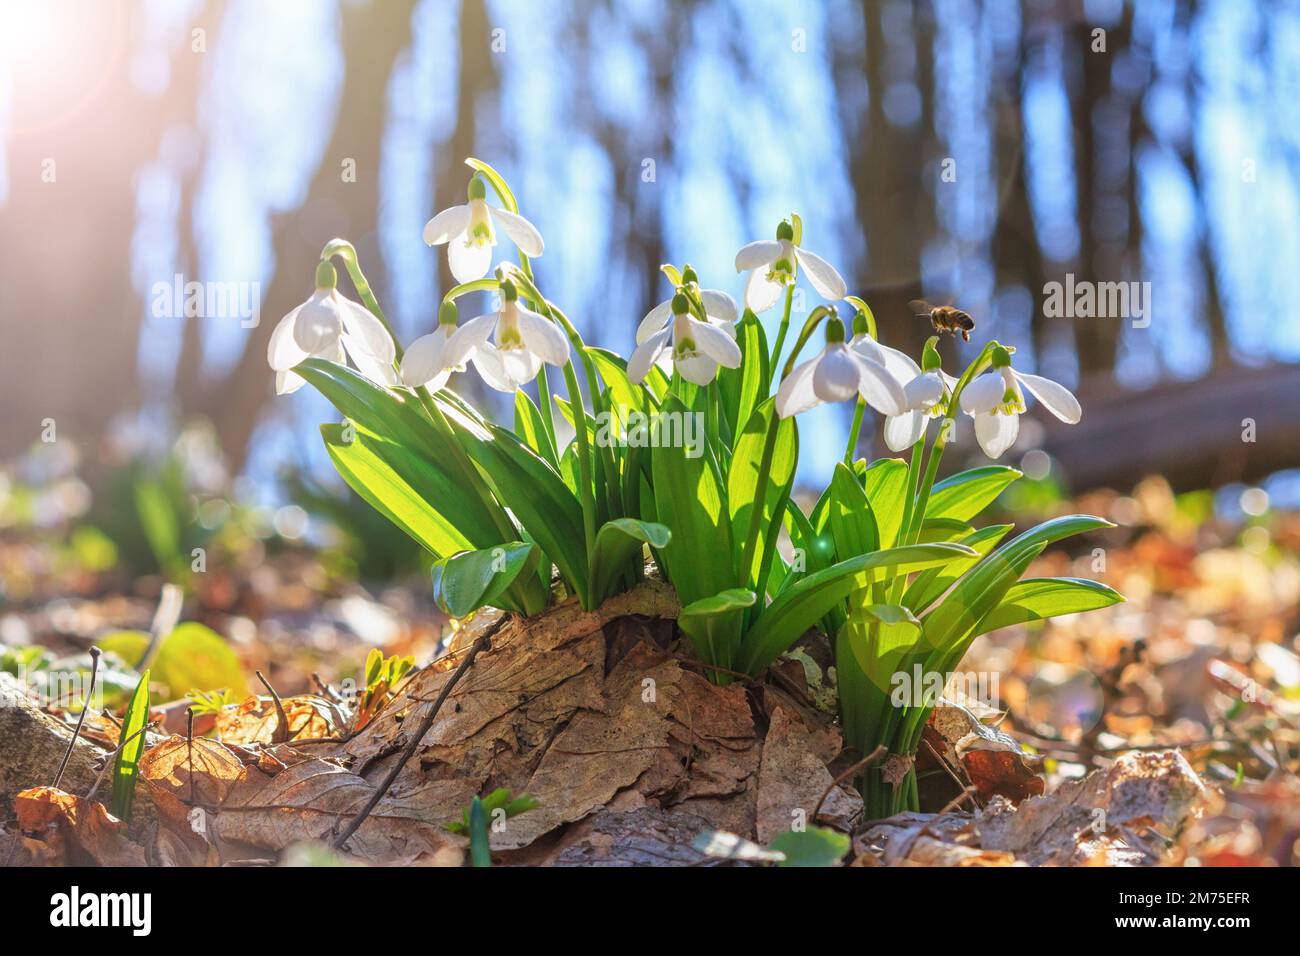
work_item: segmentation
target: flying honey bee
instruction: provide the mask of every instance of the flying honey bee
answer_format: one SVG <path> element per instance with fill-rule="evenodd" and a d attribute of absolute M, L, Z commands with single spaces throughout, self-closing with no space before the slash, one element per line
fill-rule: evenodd
<path fill-rule="evenodd" d="M 941 334 L 960 335 L 966 343 L 970 341 L 970 333 L 976 327 L 973 318 L 966 312 L 951 306 L 933 306 L 922 300 L 912 300 L 909 305 L 919 316 L 928 316 L 935 332 Z"/>

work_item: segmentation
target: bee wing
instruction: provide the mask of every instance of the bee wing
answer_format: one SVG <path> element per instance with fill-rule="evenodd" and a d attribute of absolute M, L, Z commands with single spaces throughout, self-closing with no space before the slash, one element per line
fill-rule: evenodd
<path fill-rule="evenodd" d="M 910 300 L 908 304 L 910 309 L 920 316 L 930 315 L 932 308 L 925 300 L 919 299 Z"/>

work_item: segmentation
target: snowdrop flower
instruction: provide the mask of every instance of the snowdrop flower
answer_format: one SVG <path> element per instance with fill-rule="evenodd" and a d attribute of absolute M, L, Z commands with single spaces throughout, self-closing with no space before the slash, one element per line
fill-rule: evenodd
<path fill-rule="evenodd" d="M 440 307 L 438 327 L 435 331 L 420 337 L 413 341 L 404 354 L 401 364 L 401 383 L 412 388 L 427 386 L 430 391 L 437 391 L 444 386 L 453 372 L 462 372 L 467 354 L 457 366 L 446 362 L 448 342 L 458 330 L 458 311 L 454 302 L 447 301 Z"/>
<path fill-rule="evenodd" d="M 682 272 L 683 285 L 692 287 L 698 295 L 710 324 L 732 327 L 739 320 L 739 312 L 735 302 L 727 293 L 717 290 L 699 288 L 696 274 L 688 264 Z M 647 313 L 637 328 L 636 342 L 639 346 L 657 332 L 665 328 L 673 316 L 672 307 L 673 297 L 658 304 Z"/>
<path fill-rule="evenodd" d="M 885 365 L 850 348 L 845 341 L 843 322 L 833 315 L 826 324 L 826 345 L 818 355 L 796 366 L 782 382 L 777 392 L 776 407 L 779 416 L 783 418 L 799 414 L 825 402 L 838 402 L 859 396 L 871 407 L 886 415 L 902 415 L 906 409 L 903 387 Z"/>
<path fill-rule="evenodd" d="M 364 375 L 381 384 L 390 385 L 397 381 L 394 369 L 395 346 L 384 324 L 366 308 L 338 293 L 336 270 L 328 260 L 322 260 L 317 268 L 315 291 L 311 297 L 284 316 L 273 330 L 268 346 L 268 363 L 277 373 L 276 394 L 289 394 L 302 387 L 306 380 L 290 370 L 311 356 L 342 363 L 350 356 Z"/>
<path fill-rule="evenodd" d="M 569 360 L 570 350 L 566 334 L 551 321 L 519 304 L 514 283 L 503 281 L 500 288 L 503 301 L 500 311 L 483 315 L 470 320 L 450 335 L 436 360 L 442 367 L 456 369 L 470 359 L 486 383 L 498 391 L 513 392 L 536 377 L 543 362 L 561 367 Z M 412 373 L 418 378 L 426 369 L 419 368 Z"/>
<path fill-rule="evenodd" d="M 960 403 L 963 410 L 973 417 L 978 443 L 988 457 L 998 458 L 1013 445 L 1018 434 L 1019 416 L 1026 411 L 1021 385 L 1027 389 L 1057 418 L 1069 424 L 1075 424 L 1081 419 L 1082 411 L 1077 398 L 1065 387 L 1046 378 L 1016 371 L 1010 366 L 1010 355 L 1006 349 L 998 347 L 994 352 L 991 372 L 979 376 L 968 384 L 961 394 Z"/>
<path fill-rule="evenodd" d="M 775 304 L 785 288 L 794 284 L 799 264 L 803 266 L 813 287 L 820 295 L 829 300 L 839 300 L 847 294 L 846 283 L 833 266 L 814 254 L 794 244 L 793 226 L 784 220 L 778 227 L 776 240 L 760 240 L 742 247 L 737 254 L 735 262 L 737 272 L 750 271 L 745 285 L 744 298 L 746 306 L 757 314 L 767 310 Z"/>
<path fill-rule="evenodd" d="M 651 334 L 638 344 L 629 361 L 627 371 L 629 380 L 634 384 L 640 383 L 671 342 L 671 357 L 675 369 L 685 380 L 700 386 L 708 385 L 716 376 L 719 366 L 736 369 L 741 364 L 742 356 L 730 323 L 702 322 L 690 316 L 688 296 L 679 292 L 670 301 L 671 323 Z"/>
<path fill-rule="evenodd" d="M 901 415 L 887 415 L 883 430 L 883 438 L 888 448 L 895 452 L 907 449 L 921 439 L 930 420 L 943 414 L 957 380 L 941 370 L 934 337 L 927 342 L 923 354 L 924 370 L 903 352 L 877 343 L 863 328 L 850 343 L 850 349 L 863 357 L 878 361 L 902 384 L 906 409 Z"/>
<path fill-rule="evenodd" d="M 430 246 L 447 244 L 450 270 L 459 284 L 486 277 L 492 261 L 492 247 L 496 245 L 495 222 L 526 256 L 537 258 L 544 252 L 543 238 L 535 226 L 522 216 L 487 204 L 483 178 L 477 175 L 470 180 L 467 203 L 443 210 L 426 223 L 423 232 L 424 241 Z"/>

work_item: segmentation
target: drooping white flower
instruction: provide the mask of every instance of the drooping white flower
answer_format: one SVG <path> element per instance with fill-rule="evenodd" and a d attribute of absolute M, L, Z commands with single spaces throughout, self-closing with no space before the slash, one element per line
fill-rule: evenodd
<path fill-rule="evenodd" d="M 350 356 L 361 372 L 369 378 L 384 385 L 397 384 L 394 367 L 395 346 L 384 324 L 366 308 L 340 294 L 336 288 L 337 274 L 330 261 L 322 260 L 317 269 L 316 288 L 311 297 L 284 316 L 273 330 L 268 346 L 268 363 L 277 373 L 276 386 L 277 394 L 289 394 L 302 387 L 305 381 L 291 369 L 311 356 L 342 363 Z"/>
<path fill-rule="evenodd" d="M 570 348 L 566 335 L 555 323 L 521 305 L 514 287 L 510 282 L 502 282 L 502 309 L 469 320 L 450 336 L 439 354 L 438 361 L 444 368 L 455 369 L 470 359 L 488 386 L 503 392 L 513 392 L 536 377 L 543 362 L 561 367 L 569 360 Z"/>
<path fill-rule="evenodd" d="M 901 415 L 906 409 L 903 387 L 885 365 L 850 348 L 844 340 L 843 323 L 833 316 L 827 323 L 825 347 L 818 355 L 796 366 L 782 382 L 778 390 L 775 404 L 778 415 L 784 418 L 799 414 L 823 403 L 843 401 L 859 396 L 871 407 L 886 415 Z"/>
<path fill-rule="evenodd" d="M 742 357 L 731 323 L 722 320 L 702 322 L 689 315 L 689 303 L 685 294 L 677 293 L 670 302 L 671 323 L 654 332 L 639 343 L 628 362 L 628 378 L 634 384 L 640 383 L 671 343 L 671 360 L 676 371 L 687 381 L 703 386 L 713 381 L 719 367 L 736 368 L 741 364 Z"/>
<path fill-rule="evenodd" d="M 726 292 L 710 289 L 697 289 L 700 300 L 704 308 L 706 317 L 711 324 L 732 326 L 739 320 L 739 313 L 736 303 Z M 665 328 L 673 317 L 672 306 L 673 299 L 669 298 L 658 304 L 647 313 L 638 326 L 636 333 L 636 344 L 640 345 L 657 332 Z M 684 277 L 687 282 L 693 274 L 688 270 Z"/>
<path fill-rule="evenodd" d="M 450 365 L 446 360 L 448 354 L 447 345 L 457 330 L 457 310 L 454 302 L 445 302 L 440 310 L 438 327 L 433 331 L 414 340 L 404 353 L 401 363 L 401 380 L 404 385 L 414 388 L 426 385 L 430 391 L 437 391 L 444 386 L 453 372 L 464 371 L 464 362 L 469 356 L 465 356 L 458 365 Z"/>
<path fill-rule="evenodd" d="M 787 221 L 778 226 L 776 239 L 755 241 L 738 250 L 735 262 L 737 272 L 750 271 L 745 283 L 744 298 L 746 306 L 757 314 L 767 310 L 777 302 L 785 288 L 794 284 L 799 264 L 803 266 L 814 289 L 823 297 L 833 301 L 843 298 L 847 292 L 847 285 L 834 267 L 820 257 L 794 243 L 793 227 Z"/>
<path fill-rule="evenodd" d="M 923 370 L 905 353 L 880 343 L 863 331 L 856 334 L 849 344 L 851 350 L 884 366 L 903 387 L 906 410 L 897 415 L 887 415 L 883 429 L 883 437 L 887 447 L 896 452 L 910 447 L 920 440 L 930 419 L 942 415 L 957 380 L 941 370 L 938 365 L 938 356 L 930 342 L 926 344 L 927 370 Z"/>
<path fill-rule="evenodd" d="M 489 271 L 492 259 L 492 249 L 497 243 L 494 221 L 526 256 L 537 258 L 544 253 L 544 241 L 536 227 L 522 216 L 488 204 L 486 200 L 486 188 L 482 179 L 476 175 L 471 179 L 467 203 L 451 207 L 440 212 L 427 222 L 423 231 L 424 241 L 430 246 L 447 244 L 450 270 L 457 282 L 464 283 L 483 278 Z"/>
<path fill-rule="evenodd" d="M 1019 372 L 1011 368 L 1009 355 L 1004 348 L 995 350 L 992 370 L 979 376 L 969 383 L 961 394 L 960 405 L 965 412 L 973 417 L 977 440 L 986 455 L 997 459 L 1013 445 L 1018 435 L 1019 417 L 1026 409 L 1021 385 L 1059 419 L 1069 424 L 1075 424 L 1081 419 L 1082 409 L 1076 397 L 1063 385 L 1040 376 Z"/>

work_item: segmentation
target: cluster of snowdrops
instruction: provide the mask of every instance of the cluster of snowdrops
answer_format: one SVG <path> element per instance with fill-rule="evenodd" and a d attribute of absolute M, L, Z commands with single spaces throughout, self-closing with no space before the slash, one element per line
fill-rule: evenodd
<path fill-rule="evenodd" d="M 1076 515 L 1051 520 L 1004 542 L 1012 525 L 975 525 L 978 515 L 1020 474 L 1008 466 L 988 465 L 936 480 L 957 414 L 970 415 L 982 450 L 996 459 L 1015 442 L 1027 391 L 1060 420 L 1078 422 L 1081 406 L 1065 386 L 1013 368 L 1014 349 L 991 341 L 958 376 L 945 373 L 932 338 L 918 361 L 877 341 L 873 313 L 827 261 L 805 248 L 797 215 L 736 254 L 736 271 L 746 273 L 743 312 L 726 292 L 702 287 L 692 268 L 662 267 L 674 293 L 641 320 L 630 359 L 586 344 L 559 305 L 542 295 L 531 266 L 545 245 L 500 174 L 472 158 L 467 202 L 439 212 L 424 228 L 426 243 L 445 246 L 456 285 L 443 296 L 436 328 L 401 349 L 349 244 L 335 239 L 323 248 L 313 295 L 279 321 L 268 354 L 281 394 L 312 383 L 346 418 L 320 427 L 330 458 L 351 487 L 434 555 L 434 594 L 448 613 L 461 618 L 486 605 L 527 616 L 570 596 L 588 609 L 643 580 L 649 560 L 676 590 L 682 606 L 678 623 L 715 682 L 758 675 L 814 628 L 833 642 L 841 719 L 847 741 L 865 754 L 882 744 L 903 757 L 915 753 L 934 694 L 898 701 L 898 675 L 952 673 L 973 639 L 996 628 L 1114 604 L 1121 596 L 1098 581 L 1022 577 L 1034 557 L 1055 540 L 1107 527 L 1103 519 Z M 824 402 L 855 402 L 844 460 L 808 515 L 790 497 L 799 454 L 796 416 Z M 515 396 L 511 427 L 489 420 L 448 386 L 450 376 L 472 365 L 487 386 Z M 678 441 L 627 441 L 631 417 L 654 421 L 692 416 L 703 423 L 703 453 Z M 916 807 L 915 775 L 891 783 L 869 770 L 859 782 L 872 815 Z M 853 459 L 867 409 L 883 414 L 883 440 L 904 459 Z M 802 275 L 825 302 L 810 311 L 781 365 L 796 285 Z M 496 295 L 496 309 L 461 323 L 457 301 L 476 292 Z M 771 348 L 757 315 L 783 304 L 781 323 Z M 492 264 L 500 233 L 512 241 L 518 260 Z M 360 303 L 338 292 L 336 260 L 349 273 Z M 551 392 L 552 368 L 564 378 L 566 398 Z M 539 402 L 522 389 L 536 379 Z M 557 411 L 570 427 L 557 432 Z"/>

